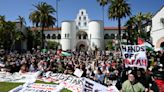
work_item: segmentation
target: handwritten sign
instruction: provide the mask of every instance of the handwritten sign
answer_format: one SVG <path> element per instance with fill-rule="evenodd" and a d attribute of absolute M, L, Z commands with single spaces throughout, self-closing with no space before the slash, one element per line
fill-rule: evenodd
<path fill-rule="evenodd" d="M 124 45 L 122 46 L 122 50 L 124 61 L 125 67 L 135 67 L 147 69 L 146 68 L 148 64 L 148 61 L 146 55 L 146 50 L 145 46 L 139 45 Z"/>

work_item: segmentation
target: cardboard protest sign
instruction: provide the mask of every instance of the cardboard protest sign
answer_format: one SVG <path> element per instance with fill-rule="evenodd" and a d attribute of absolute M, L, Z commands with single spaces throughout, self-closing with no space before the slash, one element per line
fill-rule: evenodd
<path fill-rule="evenodd" d="M 74 72 L 74 75 L 78 76 L 76 77 L 81 77 L 83 73 L 83 71 L 77 68 L 76 69 Z"/>
<path fill-rule="evenodd" d="M 84 80 L 83 91 L 81 92 L 107 92 L 107 87 L 98 83 L 87 78 L 82 79 Z"/>
<path fill-rule="evenodd" d="M 141 45 L 125 45 L 121 46 L 123 56 L 125 67 L 135 67 L 147 69 L 146 68 L 148 64 L 148 61 L 146 55 L 146 50 L 145 46 Z"/>

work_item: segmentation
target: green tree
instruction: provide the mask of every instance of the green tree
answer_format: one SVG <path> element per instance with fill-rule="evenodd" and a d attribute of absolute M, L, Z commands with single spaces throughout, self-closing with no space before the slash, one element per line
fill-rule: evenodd
<path fill-rule="evenodd" d="M 119 40 L 121 40 L 121 19 L 123 18 L 131 15 L 131 9 L 128 3 L 124 0 L 112 0 L 111 3 L 110 7 L 109 5 L 108 13 L 108 17 L 111 19 L 118 20 L 118 26 L 119 32 L 118 30 Z"/>
<path fill-rule="evenodd" d="M 135 30 L 136 26 L 135 28 L 136 24 L 135 21 L 135 17 L 131 17 L 125 24 L 125 25 L 127 29 L 125 32 L 127 32 L 128 35 L 127 44 L 136 44 L 133 42 L 137 42 L 133 40 L 136 40 L 133 38 L 136 38 L 137 32 L 136 28 Z"/>
<path fill-rule="evenodd" d="M 3 15 L 4 16 L 0 15 L 0 24 L 4 24 L 2 23 L 5 22 L 5 16 Z"/>
<path fill-rule="evenodd" d="M 47 41 L 48 45 L 48 48 L 51 49 L 57 49 L 59 44 L 58 42 L 54 41 Z"/>
<path fill-rule="evenodd" d="M 0 42 L 1 46 L 3 46 L 5 50 L 10 50 L 13 42 L 15 38 L 14 37 L 16 26 L 16 24 L 15 23 L 10 21 L 5 21 L 5 19 L 3 23 L 2 21 L 0 24 Z"/>
<path fill-rule="evenodd" d="M 44 36 L 43 38 L 44 33 L 43 32 L 45 27 L 53 27 L 53 26 L 55 23 L 56 19 L 53 15 L 53 14 L 55 11 L 55 9 L 50 5 L 45 2 L 42 2 L 36 5 L 33 6 L 37 9 L 32 12 L 31 13 L 29 17 L 29 18 L 33 23 L 33 24 L 37 26 L 35 27 L 41 27 L 41 48 L 44 48 Z"/>
<path fill-rule="evenodd" d="M 145 39 L 145 40 L 150 38 L 150 31 L 148 32 L 144 30 L 145 26 L 149 25 L 150 22 L 151 24 L 152 13 L 144 13 L 144 14 L 140 12 L 138 14 L 132 17 L 127 21 L 125 25 L 128 29 L 127 33 L 128 31 L 128 37 L 131 37 L 128 39 L 131 39 L 131 44 L 133 42 L 134 45 L 134 41 L 137 45 L 137 38 L 140 37 L 144 39 Z M 151 31 L 151 26 L 150 29 Z"/>
<path fill-rule="evenodd" d="M 113 41 L 111 40 L 107 40 L 107 42 L 105 46 L 106 50 L 114 50 L 114 48 Z"/>
<path fill-rule="evenodd" d="M 142 25 L 150 21 L 151 20 L 153 15 L 151 14 L 153 13 L 148 13 L 142 14 L 144 13 L 140 12 L 135 16 L 134 15 L 135 21 L 137 24 L 136 24 L 138 28 L 138 34 L 141 35 L 142 29 Z"/>
<path fill-rule="evenodd" d="M 35 32 L 34 30 L 32 34 L 33 38 L 33 47 L 35 47 L 36 49 L 36 47 L 41 45 L 40 41 L 41 42 L 42 35 L 41 37 L 41 32 L 37 30 L 35 30 Z M 44 36 L 43 37 L 44 39 Z"/>

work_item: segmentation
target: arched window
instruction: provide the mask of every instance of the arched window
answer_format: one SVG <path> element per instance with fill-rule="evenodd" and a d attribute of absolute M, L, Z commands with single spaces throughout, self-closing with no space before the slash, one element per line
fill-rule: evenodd
<path fill-rule="evenodd" d="M 105 34 L 104 37 L 104 39 L 109 39 L 109 35 L 107 34 Z"/>
<path fill-rule="evenodd" d="M 86 16 L 84 16 L 83 19 L 86 20 Z"/>
<path fill-rule="evenodd" d="M 79 20 L 81 20 L 81 17 L 79 17 Z"/>
<path fill-rule="evenodd" d="M 122 39 L 126 39 L 127 38 L 126 34 L 123 34 Z"/>
<path fill-rule="evenodd" d="M 61 39 L 61 34 L 58 34 L 58 37 L 56 38 Z"/>
<path fill-rule="evenodd" d="M 164 50 L 164 43 L 163 41 L 160 45 L 161 49 Z"/>
<path fill-rule="evenodd" d="M 67 38 L 69 38 L 69 34 L 67 34 Z"/>
<path fill-rule="evenodd" d="M 81 15 L 83 15 L 83 11 L 82 10 Z"/>
<path fill-rule="evenodd" d="M 67 34 L 65 34 L 65 39 L 67 36 Z"/>
<path fill-rule="evenodd" d="M 87 35 L 86 33 L 83 37 L 83 39 L 87 39 Z"/>
<path fill-rule="evenodd" d="M 79 35 L 79 39 L 81 39 L 81 35 Z"/>
<path fill-rule="evenodd" d="M 80 24 L 82 23 L 78 22 L 78 26 L 82 25 Z"/>
<path fill-rule="evenodd" d="M 56 34 L 53 34 L 52 37 L 52 39 L 56 39 Z"/>
<path fill-rule="evenodd" d="M 113 39 L 115 39 L 115 34 L 111 34 L 110 38 Z"/>
<path fill-rule="evenodd" d="M 47 39 L 50 39 L 50 34 L 48 34 L 47 37 Z"/>
<path fill-rule="evenodd" d="M 86 24 L 88 23 L 84 22 L 84 26 L 88 25 Z"/>

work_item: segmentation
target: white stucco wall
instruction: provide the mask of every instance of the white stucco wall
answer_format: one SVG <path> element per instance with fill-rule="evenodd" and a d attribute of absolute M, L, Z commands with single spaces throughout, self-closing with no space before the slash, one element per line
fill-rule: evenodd
<path fill-rule="evenodd" d="M 89 26 L 88 31 L 89 29 L 88 34 L 89 32 L 89 37 L 91 40 L 91 48 L 94 49 L 96 45 L 98 49 L 99 48 L 101 50 L 105 49 L 104 48 L 104 38 L 103 40 L 104 36 L 103 23 L 102 21 L 91 21 L 90 23 L 89 21 Z"/>
<path fill-rule="evenodd" d="M 164 37 L 164 24 L 162 24 L 161 19 L 162 18 L 164 18 L 164 7 L 159 11 L 158 11 L 156 15 L 152 18 L 152 26 L 151 35 L 153 43 L 154 47 L 155 45 L 155 50 L 157 50 L 157 44 L 159 39 L 163 37 Z"/>
<path fill-rule="evenodd" d="M 72 42 L 73 40 L 71 39 L 75 37 L 74 36 L 73 32 L 75 32 L 75 22 L 73 21 L 64 21 L 63 23 L 62 21 L 62 26 L 61 31 L 62 29 L 61 34 L 61 41 L 62 49 L 65 50 L 70 50 L 71 49 L 72 50 L 74 46 Z"/>

